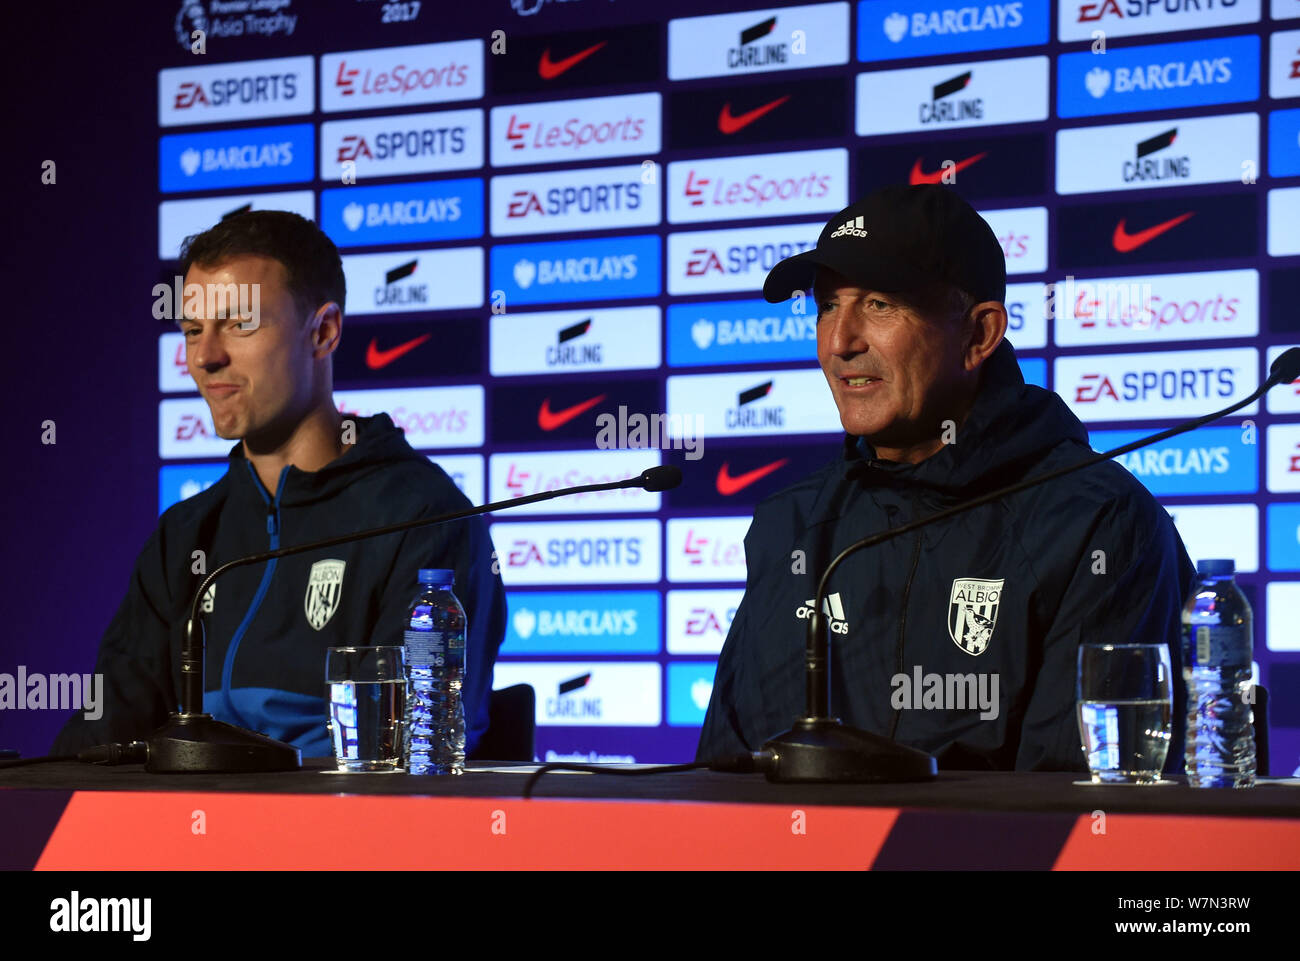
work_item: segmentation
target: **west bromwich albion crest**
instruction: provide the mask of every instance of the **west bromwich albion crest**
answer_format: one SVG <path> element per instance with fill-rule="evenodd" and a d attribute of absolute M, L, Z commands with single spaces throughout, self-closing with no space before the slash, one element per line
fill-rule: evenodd
<path fill-rule="evenodd" d="M 988 647 L 995 626 L 1004 580 L 958 578 L 953 581 L 948 618 L 949 635 L 961 649 L 970 655 L 979 655 Z"/>
<path fill-rule="evenodd" d="M 313 629 L 320 630 L 325 626 L 339 607 L 343 577 L 346 562 L 338 559 L 315 561 L 310 570 L 304 604 L 307 621 Z"/>

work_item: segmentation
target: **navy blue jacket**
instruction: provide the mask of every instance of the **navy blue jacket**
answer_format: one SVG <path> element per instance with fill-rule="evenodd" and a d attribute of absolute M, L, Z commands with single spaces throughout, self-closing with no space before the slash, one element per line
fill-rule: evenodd
<path fill-rule="evenodd" d="M 1180 611 L 1195 572 L 1168 514 L 1126 469 L 1106 461 L 857 553 L 841 564 L 829 583 L 831 712 L 848 724 L 933 753 L 943 769 L 1086 770 L 1076 717 L 1077 651 L 1081 643 L 1168 642 L 1173 666 L 1174 730 L 1165 772 L 1182 772 L 1185 694 L 1180 665 Z M 757 749 L 805 713 L 802 659 L 808 608 L 823 569 L 839 551 L 865 536 L 921 518 L 974 496 L 1091 456 L 1087 431 L 1057 395 L 1023 382 L 1011 345 L 1005 342 L 986 360 L 978 397 L 953 442 L 916 465 L 877 460 L 869 443 L 846 436 L 843 457 L 759 504 L 745 541 L 748 584 L 724 645 L 697 753 L 698 760 Z M 998 675 L 997 712 L 926 706 L 913 681 L 928 675 Z"/>
<path fill-rule="evenodd" d="M 206 640 L 204 709 L 218 718 L 301 747 L 304 756 L 331 756 L 325 697 L 325 649 L 336 645 L 402 645 L 407 609 L 418 593 L 417 570 L 422 567 L 455 568 L 455 592 L 467 611 L 466 675 L 463 686 L 468 752 L 473 750 L 487 725 L 493 665 L 505 631 L 505 596 L 499 574 L 493 572 L 492 547 L 482 517 L 375 537 L 228 571 L 216 580 L 202 609 Z M 413 450 L 386 413 L 356 418 L 356 443 L 335 461 L 313 473 L 285 466 L 274 492 L 267 492 L 238 443 L 231 451 L 228 472 L 210 488 L 168 508 L 139 556 L 124 598 L 102 640 L 94 671 L 105 676 L 103 717 L 93 722 L 76 713 L 55 739 L 53 753 L 71 753 L 91 745 L 146 737 L 178 706 L 182 628 L 202 574 L 238 557 L 471 506 L 443 470 Z"/>

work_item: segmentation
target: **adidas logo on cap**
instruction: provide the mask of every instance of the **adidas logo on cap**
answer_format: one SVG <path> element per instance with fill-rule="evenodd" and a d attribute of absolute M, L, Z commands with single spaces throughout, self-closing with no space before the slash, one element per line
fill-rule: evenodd
<path fill-rule="evenodd" d="M 868 232 L 864 227 L 864 219 L 862 215 L 845 222 L 830 235 L 830 240 L 842 236 L 866 237 Z"/>

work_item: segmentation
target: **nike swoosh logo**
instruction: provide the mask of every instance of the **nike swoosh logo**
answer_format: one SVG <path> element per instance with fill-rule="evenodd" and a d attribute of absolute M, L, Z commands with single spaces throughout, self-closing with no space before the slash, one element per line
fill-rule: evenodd
<path fill-rule="evenodd" d="M 377 338 L 373 338 L 367 348 L 366 363 L 370 369 L 377 370 L 387 366 L 420 345 L 431 337 L 431 333 L 427 333 L 390 349 L 380 350 L 377 342 Z"/>
<path fill-rule="evenodd" d="M 949 168 L 940 167 L 937 171 L 925 172 L 922 168 L 922 158 L 918 157 L 914 163 L 910 173 L 910 185 L 933 184 L 940 184 L 945 173 L 950 170 L 954 176 L 958 172 L 972 165 L 987 156 L 987 152 L 982 152 L 957 162 Z"/>
<path fill-rule="evenodd" d="M 567 71 L 605 46 L 608 41 L 603 41 L 559 61 L 554 61 L 550 59 L 549 47 L 544 49 L 538 65 L 538 73 L 542 79 L 549 80 L 559 76 Z"/>
<path fill-rule="evenodd" d="M 726 461 L 721 465 L 716 478 L 716 487 L 719 493 L 725 496 L 731 496 L 783 467 L 790 461 L 787 457 L 762 466 L 733 477 L 728 470 L 729 465 Z"/>
<path fill-rule="evenodd" d="M 1115 250 L 1122 253 L 1127 253 L 1144 245 L 1153 239 L 1185 221 L 1194 215 L 1194 211 L 1184 214 L 1135 233 L 1129 233 L 1126 229 L 1126 218 L 1121 218 L 1114 230 L 1112 238 L 1112 243 Z"/>
<path fill-rule="evenodd" d="M 544 399 L 539 409 L 538 416 L 538 425 L 544 431 L 552 431 L 567 423 L 604 400 L 607 395 L 601 394 L 588 400 L 557 411 L 551 411 L 549 404 L 549 398 Z"/>
<path fill-rule="evenodd" d="M 786 95 L 766 104 L 736 116 L 732 116 L 730 102 L 724 103 L 719 115 L 717 124 L 719 131 L 726 135 L 731 135 L 746 127 L 789 100 L 790 96 Z"/>

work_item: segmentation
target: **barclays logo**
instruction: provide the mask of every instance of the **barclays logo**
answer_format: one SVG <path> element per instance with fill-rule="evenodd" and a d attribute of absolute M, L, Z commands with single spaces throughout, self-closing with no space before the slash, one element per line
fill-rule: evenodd
<path fill-rule="evenodd" d="M 605 240 L 584 240 L 496 246 L 491 251 L 491 288 L 503 292 L 507 303 L 541 303 L 573 300 L 628 298 L 659 294 L 660 244 L 656 236 L 637 236 Z"/>
<path fill-rule="evenodd" d="M 668 363 L 672 366 L 684 366 L 786 361 L 816 361 L 816 322 L 814 317 L 797 311 L 794 301 L 776 305 L 758 299 L 671 306 L 668 310 Z"/>
<path fill-rule="evenodd" d="M 370 187 L 354 186 L 321 192 L 322 227 L 338 246 L 349 246 L 461 239 L 482 236 L 484 222 L 483 181 L 476 178 Z"/>
<path fill-rule="evenodd" d="M 1048 42 L 1048 4 L 1023 0 L 977 4 L 937 3 L 933 0 L 905 0 L 885 6 L 882 0 L 862 0 L 859 4 L 858 60 L 868 61 L 1042 44 Z"/>
<path fill-rule="evenodd" d="M 1061 55 L 1058 64 L 1058 112 L 1063 118 L 1132 111 L 1188 107 L 1253 100 L 1259 96 L 1260 38 L 1249 36 L 1109 50 L 1103 67 L 1090 51 Z"/>
<path fill-rule="evenodd" d="M 310 181 L 313 175 L 314 130 L 312 124 L 295 124 L 248 130 L 223 131 L 212 133 L 163 136 L 159 143 L 159 189 L 164 192 L 189 191 Z"/>

